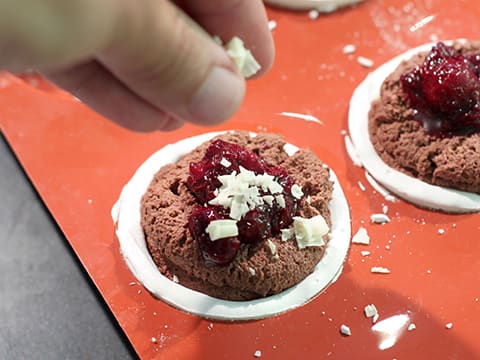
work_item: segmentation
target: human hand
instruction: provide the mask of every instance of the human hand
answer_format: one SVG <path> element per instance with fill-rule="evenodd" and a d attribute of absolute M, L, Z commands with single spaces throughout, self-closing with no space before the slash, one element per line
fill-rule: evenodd
<path fill-rule="evenodd" d="M 267 24 L 266 14 L 261 0 L 179 0 L 175 1 L 159 0 L 51 0 L 47 1 L 24 0 L 17 2 L 0 2 L 0 70 L 23 71 L 30 68 L 40 71 L 55 83 L 73 94 L 95 110 L 126 127 L 141 131 L 177 129 L 186 121 L 203 125 L 216 124 L 229 118 L 241 104 L 245 89 L 244 80 L 224 50 L 212 40 L 211 35 L 219 35 L 225 42 L 235 35 L 241 37 L 261 66 L 259 76 L 271 67 L 274 56 L 273 42 Z"/>

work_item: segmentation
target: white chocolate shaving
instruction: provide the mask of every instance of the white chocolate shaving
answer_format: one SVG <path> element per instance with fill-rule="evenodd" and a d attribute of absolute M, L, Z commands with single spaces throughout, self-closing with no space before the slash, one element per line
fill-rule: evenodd
<path fill-rule="evenodd" d="M 252 54 L 250 50 L 246 49 L 242 40 L 235 36 L 228 42 L 225 46 L 227 53 L 236 65 L 238 69 L 242 74 L 246 78 L 250 77 L 259 71 L 261 67 Z"/>

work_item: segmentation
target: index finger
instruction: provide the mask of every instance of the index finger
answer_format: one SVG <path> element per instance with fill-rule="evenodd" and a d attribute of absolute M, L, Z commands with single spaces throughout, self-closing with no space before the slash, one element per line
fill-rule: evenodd
<path fill-rule="evenodd" d="M 274 58 L 274 46 L 272 36 L 268 26 L 268 20 L 262 0 L 212 0 L 208 1 L 200 0 L 182 0 L 177 2 L 180 7 L 208 32 L 212 35 L 218 35 L 222 40 L 226 41 L 230 40 L 233 36 L 238 36 L 243 40 L 247 49 L 251 50 L 254 56 L 261 66 L 259 74 L 263 74 L 272 66 Z"/>

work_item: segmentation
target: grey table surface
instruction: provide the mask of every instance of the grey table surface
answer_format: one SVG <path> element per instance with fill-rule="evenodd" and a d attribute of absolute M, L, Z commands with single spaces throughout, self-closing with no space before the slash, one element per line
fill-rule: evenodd
<path fill-rule="evenodd" d="M 16 160 L 2 136 L 0 136 L 0 248 L 0 359 L 131 359 L 137 357 L 103 300 L 81 266 L 67 241 L 57 227 Z"/>

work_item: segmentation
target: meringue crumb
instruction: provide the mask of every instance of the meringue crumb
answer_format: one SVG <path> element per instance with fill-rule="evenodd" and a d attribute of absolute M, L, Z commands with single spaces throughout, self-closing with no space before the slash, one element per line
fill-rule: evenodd
<path fill-rule="evenodd" d="M 248 267 L 248 270 L 251 275 L 254 276 L 256 275 L 256 272 L 254 268 L 250 267 Z"/>
<path fill-rule="evenodd" d="M 155 344 L 156 342 L 157 344 L 157 339 L 155 337 L 151 337 L 151 342 Z"/>
<path fill-rule="evenodd" d="M 314 9 L 309 11 L 308 15 L 311 20 L 314 20 L 318 18 L 319 16 L 319 11 Z"/>
<path fill-rule="evenodd" d="M 373 317 L 378 314 L 378 312 L 374 304 L 370 304 L 365 306 L 364 311 L 366 317 L 369 318 Z"/>
<path fill-rule="evenodd" d="M 370 217 L 371 222 L 378 224 L 384 224 L 390 222 L 390 218 L 384 213 L 375 213 L 377 214 L 372 214 Z"/>
<path fill-rule="evenodd" d="M 385 274 L 389 274 L 390 272 L 391 271 L 387 268 L 383 267 L 372 267 L 371 270 L 372 273 Z"/>
<path fill-rule="evenodd" d="M 224 167 L 229 168 L 231 166 L 231 162 L 225 158 L 223 156 L 220 162 L 220 166 L 221 165 Z"/>
<path fill-rule="evenodd" d="M 269 20 L 268 23 L 268 27 L 270 31 L 274 31 L 272 30 L 276 29 L 277 25 L 277 22 L 274 20 Z"/>
<path fill-rule="evenodd" d="M 254 357 L 259 358 L 262 356 L 262 352 L 260 350 L 256 350 L 254 354 Z"/>
<path fill-rule="evenodd" d="M 439 229 L 438 230 L 438 234 L 443 235 L 445 232 L 445 230 L 441 228 Z"/>
<path fill-rule="evenodd" d="M 448 329 L 452 329 L 453 325 L 454 324 L 450 322 L 446 324 L 445 323 L 445 328 Z"/>
<path fill-rule="evenodd" d="M 281 239 L 282 241 L 286 241 L 291 239 L 294 237 L 295 233 L 293 228 L 288 228 L 286 229 L 281 229 Z"/>
<path fill-rule="evenodd" d="M 364 250 L 360 252 L 363 257 L 368 256 L 372 253 L 370 251 Z"/>
<path fill-rule="evenodd" d="M 267 243 L 269 248 L 272 255 L 275 255 L 276 253 L 276 249 L 277 249 L 275 244 L 269 239 L 268 238 Z"/>
<path fill-rule="evenodd" d="M 366 229 L 362 227 L 361 226 L 355 235 L 354 235 L 352 239 L 352 243 L 357 244 L 369 245 L 370 243 L 370 238 L 368 234 Z"/>
<path fill-rule="evenodd" d="M 172 277 L 172 281 L 175 283 L 179 283 L 179 279 L 177 275 L 173 275 Z"/>
<path fill-rule="evenodd" d="M 414 323 L 410 323 L 408 326 L 407 330 L 410 331 L 414 330 L 416 329 L 416 325 Z"/>
<path fill-rule="evenodd" d="M 358 185 L 361 191 L 365 192 L 366 190 L 366 189 L 362 182 L 360 181 L 358 181 Z"/>
<path fill-rule="evenodd" d="M 374 63 L 373 60 L 370 59 L 362 56 L 358 56 L 357 58 L 357 62 L 362 66 L 368 68 L 369 68 L 373 67 Z"/>
<path fill-rule="evenodd" d="M 353 44 L 346 44 L 343 48 L 342 50 L 343 54 L 347 55 L 350 54 L 354 53 L 356 50 L 356 46 Z"/>
<path fill-rule="evenodd" d="M 347 325 L 343 324 L 340 327 L 340 331 L 342 335 L 347 336 L 351 336 L 351 330 Z"/>

